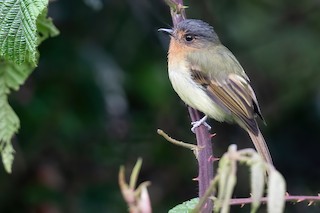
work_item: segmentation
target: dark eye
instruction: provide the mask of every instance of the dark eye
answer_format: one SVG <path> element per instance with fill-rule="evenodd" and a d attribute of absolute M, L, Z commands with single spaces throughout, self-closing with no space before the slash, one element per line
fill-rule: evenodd
<path fill-rule="evenodd" d="M 186 35 L 185 38 L 186 41 L 189 42 L 190 42 L 196 38 L 192 35 Z"/>

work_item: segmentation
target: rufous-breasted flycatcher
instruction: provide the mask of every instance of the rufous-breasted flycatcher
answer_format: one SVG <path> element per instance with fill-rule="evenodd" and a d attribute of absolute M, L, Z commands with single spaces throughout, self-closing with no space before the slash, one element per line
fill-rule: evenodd
<path fill-rule="evenodd" d="M 207 116 L 221 122 L 233 122 L 238 124 L 247 131 L 255 147 L 260 154 L 268 163 L 272 164 L 272 160 L 268 148 L 255 119 L 258 115 L 263 120 L 255 93 L 250 85 L 250 81 L 243 68 L 233 54 L 220 41 L 212 26 L 207 23 L 200 20 L 190 19 L 186 19 L 177 24 L 173 29 L 158 29 L 170 35 L 171 39 L 168 54 L 168 68 L 169 78 L 175 91 L 185 103 L 193 108 L 203 112 L 206 116 L 198 122 L 194 122 L 192 130 L 201 125 L 206 120 Z"/>

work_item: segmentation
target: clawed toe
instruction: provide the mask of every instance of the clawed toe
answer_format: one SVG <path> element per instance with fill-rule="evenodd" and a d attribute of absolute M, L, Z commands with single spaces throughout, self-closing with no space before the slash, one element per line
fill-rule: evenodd
<path fill-rule="evenodd" d="M 207 116 L 204 116 L 203 118 L 197 121 L 193 122 L 191 122 L 192 127 L 191 130 L 194 134 L 195 133 L 195 129 L 201 125 L 203 124 L 203 125 L 207 127 L 208 130 L 211 130 L 211 126 L 210 125 L 206 123 Z"/>

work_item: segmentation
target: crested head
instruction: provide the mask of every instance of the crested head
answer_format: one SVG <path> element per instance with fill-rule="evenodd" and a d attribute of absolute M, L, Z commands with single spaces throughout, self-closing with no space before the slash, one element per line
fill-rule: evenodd
<path fill-rule="evenodd" d="M 186 19 L 177 24 L 177 26 L 173 29 L 172 36 L 174 39 L 186 45 L 194 47 L 201 47 L 212 44 L 220 44 L 220 43 L 219 39 L 212 26 L 211 26 L 207 23 L 203 21 L 194 19 Z"/>

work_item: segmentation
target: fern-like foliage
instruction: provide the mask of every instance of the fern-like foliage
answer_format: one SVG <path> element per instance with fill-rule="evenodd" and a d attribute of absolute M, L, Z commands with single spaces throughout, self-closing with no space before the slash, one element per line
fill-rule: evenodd
<path fill-rule="evenodd" d="M 12 136 L 19 130 L 20 122 L 18 117 L 11 107 L 8 102 L 8 96 L 11 90 L 18 90 L 21 84 L 23 84 L 27 78 L 36 66 L 38 59 L 38 53 L 37 48 L 40 43 L 48 37 L 57 35 L 59 32 L 52 23 L 51 19 L 46 18 L 47 12 L 48 0 L 0 0 L 0 149 L 4 166 L 7 172 L 11 172 L 12 163 L 14 158 L 14 150 L 11 143 Z"/>
<path fill-rule="evenodd" d="M 19 120 L 17 116 L 9 104 L 7 96 L 11 89 L 18 89 L 20 84 L 22 84 L 28 75 L 31 69 L 22 65 L 16 65 L 2 61 L 0 64 L 0 125 L 0 136 L 1 144 L 0 149 L 2 153 L 2 158 L 6 169 L 9 173 L 11 170 L 11 166 L 13 159 L 13 154 L 14 150 L 10 142 L 13 135 L 18 129 L 20 124 Z"/>
<path fill-rule="evenodd" d="M 36 62 L 37 30 L 36 23 L 38 17 L 46 7 L 48 3 L 48 0 L 2 0 L 0 4 L 0 55 L 13 62 L 18 64 L 22 64 L 26 60 L 31 61 L 35 66 Z"/>

